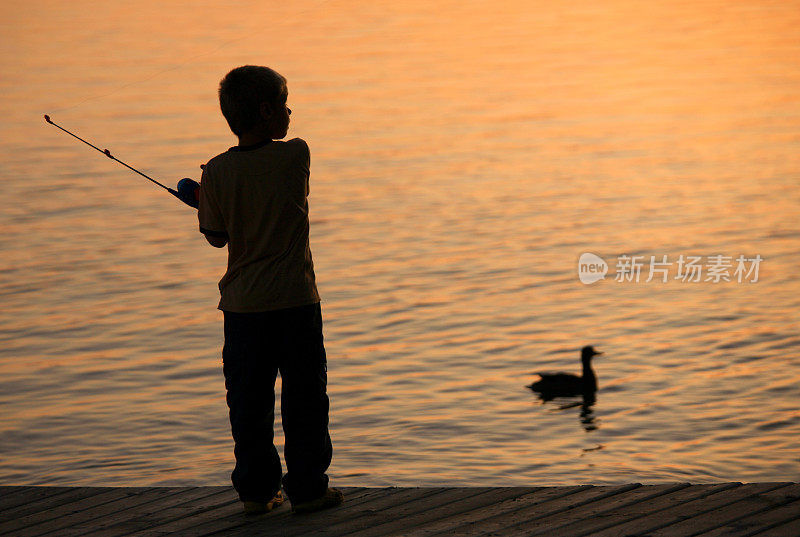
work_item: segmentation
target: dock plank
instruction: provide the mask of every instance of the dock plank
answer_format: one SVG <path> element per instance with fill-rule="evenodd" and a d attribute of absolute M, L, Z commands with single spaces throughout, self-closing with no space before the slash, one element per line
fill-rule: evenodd
<path fill-rule="evenodd" d="M 760 537 L 779 537 L 796 536 L 800 535 L 800 519 L 796 519 L 774 528 L 770 528 L 762 532 L 755 533 L 751 534 Z"/>
<path fill-rule="evenodd" d="M 387 490 L 382 490 L 380 494 L 372 494 L 359 501 L 349 502 L 347 497 L 342 505 L 334 509 L 327 511 L 298 516 L 292 514 L 288 505 L 283 507 L 282 512 L 269 519 L 235 533 L 230 536 L 247 537 L 254 535 L 273 535 L 287 537 L 293 534 L 300 535 L 311 533 L 322 527 L 335 522 L 349 519 L 355 519 L 366 511 L 390 507 L 394 505 L 401 504 L 410 498 L 418 497 L 429 493 L 435 489 L 411 489 L 394 487 Z"/>
<path fill-rule="evenodd" d="M 75 537 L 84 535 L 88 533 L 103 530 L 127 520 L 143 515 L 149 510 L 164 508 L 172 502 L 177 502 L 176 497 L 181 498 L 186 502 L 187 494 L 201 494 L 206 495 L 210 493 L 207 487 L 154 487 L 151 491 L 145 492 L 138 496 L 136 501 L 126 502 L 121 505 L 113 504 L 117 509 L 110 513 L 99 516 L 91 512 L 89 516 L 83 517 L 58 532 L 58 537 Z"/>
<path fill-rule="evenodd" d="M 598 487 L 590 487 L 565 496 L 558 497 L 546 502 L 524 502 L 515 510 L 494 515 L 485 519 L 453 528 L 441 535 L 479 535 L 498 532 L 511 535 L 511 530 L 518 524 L 533 523 L 537 520 L 554 515 L 609 497 L 641 487 L 640 483 L 620 486 Z M 518 535 L 520 530 L 516 529 Z"/>
<path fill-rule="evenodd" d="M 800 519 L 800 497 L 788 503 L 744 518 L 721 526 L 710 532 L 704 533 L 702 537 L 747 537 L 756 534 L 760 535 L 765 530 L 780 527 L 790 522 Z M 800 531 L 793 534 L 786 533 L 783 535 L 800 535 Z"/>
<path fill-rule="evenodd" d="M 628 508 L 637 504 L 659 498 L 674 492 L 688 488 L 690 484 L 674 484 L 672 485 L 650 485 L 642 486 L 604 497 L 598 497 L 592 502 L 576 506 L 561 512 L 531 520 L 526 520 L 504 528 L 505 531 L 513 530 L 529 536 L 558 533 L 564 535 L 583 535 L 591 532 L 592 526 L 597 523 L 597 517 L 610 514 L 616 510 Z"/>
<path fill-rule="evenodd" d="M 352 533 L 353 537 L 371 537 L 395 535 L 401 534 L 406 536 L 416 528 L 423 528 L 435 522 L 441 523 L 443 519 L 456 519 L 487 505 L 499 504 L 509 500 L 513 500 L 534 492 L 537 488 L 516 488 L 499 488 L 487 489 L 477 494 L 470 495 L 457 499 L 450 503 L 427 509 L 414 515 L 393 518 L 388 522 L 367 529 L 368 535 L 364 531 Z"/>
<path fill-rule="evenodd" d="M 248 536 L 259 535 L 282 536 L 293 534 L 305 535 L 347 517 L 354 518 L 358 516 L 366 509 L 395 504 L 404 496 L 413 497 L 420 496 L 419 491 L 409 493 L 409 489 L 391 487 L 379 489 L 357 488 L 345 488 L 341 489 L 345 497 L 345 503 L 337 509 L 303 516 L 293 516 L 288 502 L 274 511 L 257 517 L 245 517 L 242 513 L 242 506 L 238 501 L 231 504 L 229 508 L 216 512 L 214 517 L 208 518 L 196 514 L 181 521 L 172 521 L 169 526 L 162 525 L 136 533 L 137 537 L 162 535 L 167 531 L 180 531 L 180 535 L 188 537 L 192 536 L 219 535 L 232 536 L 237 535 Z"/>
<path fill-rule="evenodd" d="M 40 486 L 20 487 L 4 486 L 0 488 L 0 521 L 4 520 L 4 511 L 44 498 L 65 492 L 72 489 L 69 487 L 44 487 Z"/>
<path fill-rule="evenodd" d="M 197 535 L 203 536 L 218 533 L 229 535 L 235 530 L 250 526 L 249 534 L 264 530 L 263 525 L 249 524 L 257 517 L 245 517 L 242 513 L 243 508 L 234 492 L 233 501 L 225 503 L 203 510 L 198 510 L 185 517 L 178 518 L 137 531 L 131 535 L 137 537 L 156 537 L 166 535 L 180 535 L 186 537 Z M 358 489 L 353 488 L 342 491 L 357 504 L 356 500 L 364 496 L 367 489 Z M 290 516 L 290 508 L 287 504 L 260 518 L 264 519 L 271 516 L 270 523 L 275 524 L 272 519 L 281 513 Z M 287 524 L 278 524 L 278 531 L 283 532 Z M 274 530 L 270 530 L 267 534 L 274 535 Z"/>
<path fill-rule="evenodd" d="M 752 494 L 746 487 L 734 492 L 734 489 L 741 488 L 741 482 L 711 485 L 694 485 L 672 493 L 601 514 L 593 524 L 586 524 L 585 529 L 590 530 L 593 537 L 617 537 L 621 535 L 643 535 L 654 530 L 685 519 L 694 513 L 730 503 Z M 720 495 L 712 498 L 716 494 Z"/>
<path fill-rule="evenodd" d="M 278 512 L 262 516 L 253 523 L 241 529 L 225 534 L 234 537 L 248 537 L 254 535 L 274 535 L 283 537 L 308 534 L 332 524 L 361 516 L 366 512 L 388 508 L 394 505 L 402 504 L 410 499 L 434 493 L 445 489 L 413 489 L 392 487 L 387 489 L 377 489 L 377 493 L 366 495 L 358 500 L 350 502 L 345 495 L 345 502 L 335 509 L 299 516 L 291 514 L 289 505 L 282 506 Z"/>
<path fill-rule="evenodd" d="M 171 495 L 154 504 L 146 504 L 135 511 L 133 516 L 125 516 L 111 524 L 93 528 L 83 535 L 94 537 L 116 537 L 147 529 L 160 524 L 170 522 L 175 519 L 191 516 L 195 513 L 227 501 L 231 501 L 234 493 L 231 487 L 199 487 L 180 491 L 178 494 Z"/>
<path fill-rule="evenodd" d="M 138 537 L 158 537 L 166 535 L 186 535 L 189 528 L 216 521 L 218 530 L 224 530 L 241 525 L 241 521 L 236 521 L 233 516 L 242 514 L 242 505 L 234 494 L 226 495 L 229 501 L 218 502 L 206 508 L 184 513 L 179 516 L 137 531 L 130 535 Z M 228 527 L 220 526 L 219 521 L 228 520 Z M 212 533 L 206 530 L 205 534 Z"/>
<path fill-rule="evenodd" d="M 210 509 L 195 513 L 191 516 L 179 519 L 131 534 L 136 537 L 156 537 L 166 535 L 179 535 L 186 537 L 197 535 L 203 536 L 217 534 L 231 535 L 234 530 L 242 530 L 248 526 L 247 534 L 283 535 L 287 528 L 286 519 L 290 521 L 294 518 L 290 513 L 290 506 L 286 504 L 261 517 L 260 524 L 255 522 L 255 517 L 247 517 L 242 515 L 242 506 L 239 500 Z M 275 518 L 280 515 L 284 515 L 284 522 L 276 522 Z"/>
<path fill-rule="evenodd" d="M 422 527 L 412 528 L 406 533 L 407 537 L 426 537 L 434 535 L 451 534 L 456 528 L 469 526 L 493 517 L 501 517 L 506 514 L 518 510 L 524 505 L 536 505 L 591 488 L 589 484 L 569 487 L 541 487 L 521 496 L 496 503 L 487 502 L 483 505 L 477 506 L 471 511 L 450 516 L 444 516 L 435 522 L 427 523 Z"/>
<path fill-rule="evenodd" d="M 403 489 L 393 488 L 394 495 L 372 496 L 359 503 L 353 503 L 345 494 L 345 502 L 341 507 L 327 511 L 300 516 L 295 516 L 288 513 L 267 521 L 260 526 L 252 525 L 238 533 L 230 534 L 235 536 L 270 535 L 284 537 L 313 534 L 318 536 L 324 531 L 338 535 L 347 535 L 353 528 L 348 528 L 348 524 L 360 524 L 362 528 L 372 527 L 366 517 L 372 517 L 373 522 L 376 515 L 393 521 L 399 518 L 398 509 L 402 509 L 411 501 L 428 501 L 440 492 L 453 489 Z M 461 491 L 470 491 L 474 489 L 466 488 Z M 423 503 L 420 508 L 424 509 L 427 504 Z M 331 527 L 336 520 L 338 525 Z"/>
<path fill-rule="evenodd" d="M 428 505 L 438 505 L 438 502 L 449 500 L 448 491 L 459 490 L 451 488 L 412 488 L 410 489 L 400 489 L 389 497 L 377 499 L 365 503 L 350 509 L 345 506 L 328 512 L 321 512 L 292 517 L 291 523 L 281 535 L 285 537 L 298 537 L 306 535 L 311 531 L 316 535 L 340 535 L 366 528 L 384 521 L 390 520 L 392 516 L 402 516 L 422 510 Z"/>
<path fill-rule="evenodd" d="M 793 501 L 800 490 L 800 485 L 788 483 L 767 483 L 753 486 L 752 489 L 762 489 L 747 497 L 720 507 L 706 510 L 701 514 L 652 532 L 648 535 L 654 537 L 661 537 L 690 534 L 699 534 L 711 531 L 744 518 Z"/>
<path fill-rule="evenodd" d="M 781 537 L 800 534 L 800 483 L 723 484 L 691 485 L 687 484 L 549 487 L 439 488 L 342 488 L 346 502 L 340 507 L 306 515 L 293 515 L 288 503 L 268 514 L 247 518 L 232 487 L 72 487 L 0 486 L 0 537 L 160 537 L 164 535 L 246 537 L 296 537 L 310 535 L 322 537 L 386 537 L 400 535 L 407 537 L 490 535 L 497 537 L 524 535 L 562 535 L 572 537 L 611 537 L 630 536 L 667 537 L 693 535 L 705 537 Z"/>
<path fill-rule="evenodd" d="M 405 533 L 401 530 L 407 521 L 424 520 L 433 511 L 444 509 L 450 509 L 456 504 L 462 501 L 468 501 L 489 492 L 491 488 L 450 488 L 442 491 L 441 493 L 423 498 L 412 500 L 403 504 L 375 511 L 359 518 L 336 525 L 320 529 L 317 534 L 321 537 L 345 535 L 361 536 L 366 535 L 375 536 L 388 534 L 401 535 Z"/>
<path fill-rule="evenodd" d="M 180 532 L 183 537 L 198 537 L 207 535 L 222 534 L 227 536 L 235 534 L 252 535 L 262 532 L 272 535 L 280 535 L 292 528 L 292 522 L 296 517 L 292 516 L 289 502 L 269 513 L 255 517 L 245 517 L 241 515 L 241 505 L 225 516 L 197 524 L 196 521 L 183 527 Z M 351 508 L 373 500 L 379 497 L 388 495 L 392 491 L 398 491 L 398 488 L 387 488 L 379 489 L 359 487 L 340 488 L 344 495 L 345 505 Z"/>
<path fill-rule="evenodd" d="M 85 508 L 35 525 L 25 529 L 25 537 L 37 537 L 52 534 L 62 537 L 84 533 L 87 527 L 91 528 L 102 525 L 102 521 L 109 521 L 117 519 L 120 513 L 129 512 L 134 513 L 138 507 L 161 500 L 172 494 L 176 494 L 174 490 L 162 487 L 156 488 L 147 488 L 140 490 L 122 489 L 123 493 L 114 498 L 102 498 L 102 494 L 92 498 L 98 500 L 93 504 L 86 504 Z M 84 528 L 82 532 L 79 528 Z"/>
<path fill-rule="evenodd" d="M 111 493 L 114 489 L 107 487 L 75 487 L 61 493 L 46 496 L 41 498 L 18 506 L 3 512 L 2 523 L 0 523 L 0 535 L 18 531 L 23 528 L 33 525 L 38 522 L 45 521 L 55 517 L 54 513 L 61 513 L 68 512 L 72 509 L 80 509 L 81 502 L 85 502 L 93 497 Z"/>

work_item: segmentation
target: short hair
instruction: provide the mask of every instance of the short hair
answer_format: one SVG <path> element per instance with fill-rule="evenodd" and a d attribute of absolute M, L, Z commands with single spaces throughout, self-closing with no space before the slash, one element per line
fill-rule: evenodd
<path fill-rule="evenodd" d="M 245 65 L 232 70 L 221 80 L 219 88 L 219 96 L 221 111 L 233 133 L 239 135 L 246 133 L 258 124 L 261 119 L 260 114 L 260 107 L 263 102 L 277 103 L 279 99 L 287 97 L 288 93 L 285 77 L 270 68 L 261 66 Z"/>

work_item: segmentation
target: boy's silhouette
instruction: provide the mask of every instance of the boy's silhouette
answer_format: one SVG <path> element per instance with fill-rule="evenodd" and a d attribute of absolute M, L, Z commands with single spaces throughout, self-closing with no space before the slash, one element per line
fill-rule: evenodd
<path fill-rule="evenodd" d="M 230 71 L 219 84 L 220 110 L 240 143 L 210 160 L 203 170 L 199 200 L 199 226 L 209 243 L 218 248 L 228 245 L 228 269 L 219 283 L 221 298 L 219 305 L 224 314 L 223 365 L 236 462 L 231 479 L 248 514 L 268 511 L 282 502 L 281 483 L 295 512 L 309 512 L 342 503 L 342 493 L 329 487 L 326 473 L 331 461 L 332 451 L 328 428 L 327 372 L 320 307 L 309 243 L 308 195 L 309 191 L 309 147 L 301 138 L 279 141 L 287 135 L 290 111 L 286 105 L 288 93 L 285 78 L 268 67 L 244 66 Z M 282 478 L 281 461 L 273 442 L 274 386 L 278 370 L 282 378 L 281 402 L 287 472 Z"/>

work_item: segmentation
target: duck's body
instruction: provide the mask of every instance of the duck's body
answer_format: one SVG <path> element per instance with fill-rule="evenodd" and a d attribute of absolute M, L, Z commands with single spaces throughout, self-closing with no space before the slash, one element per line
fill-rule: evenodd
<path fill-rule="evenodd" d="M 583 367 L 582 376 L 578 376 L 573 374 L 563 373 L 550 374 L 544 373 L 536 373 L 542 378 L 528 387 L 532 390 L 550 398 L 561 396 L 568 396 L 587 395 L 592 394 L 597 391 L 597 378 L 591 367 L 591 360 L 593 356 L 598 355 L 603 353 L 594 350 L 593 346 L 585 346 L 581 352 L 581 359 Z"/>

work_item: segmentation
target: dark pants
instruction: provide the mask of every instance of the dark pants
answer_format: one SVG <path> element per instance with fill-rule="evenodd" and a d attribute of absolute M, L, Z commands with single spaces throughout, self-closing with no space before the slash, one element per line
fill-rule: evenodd
<path fill-rule="evenodd" d="M 329 399 L 326 392 L 327 378 L 326 356 L 323 341 L 321 311 L 318 304 L 258 313 L 244 313 L 224 312 L 224 331 L 223 366 L 236 463 L 232 476 L 233 485 L 242 501 L 269 501 L 282 486 L 292 503 L 299 503 L 321 496 L 328 487 L 327 470 L 331 462 L 332 448 L 328 428 Z M 285 442 L 284 454 L 288 471 L 283 478 L 280 458 L 273 442 L 275 383 L 278 370 L 282 379 L 281 411 Z"/>

